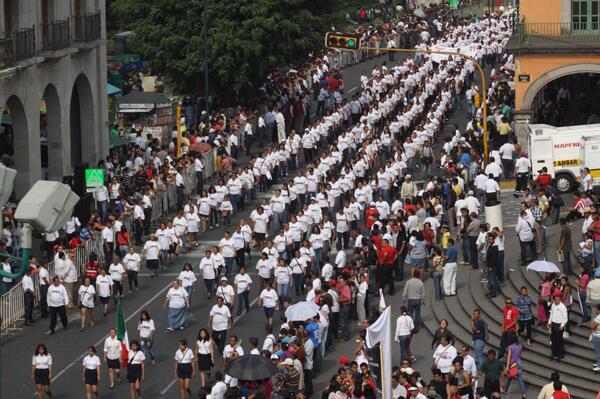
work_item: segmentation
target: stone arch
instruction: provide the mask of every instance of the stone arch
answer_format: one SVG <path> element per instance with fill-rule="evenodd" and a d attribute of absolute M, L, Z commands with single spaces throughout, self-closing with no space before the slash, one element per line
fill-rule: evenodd
<path fill-rule="evenodd" d="M 95 116 L 94 112 L 93 97 L 91 86 L 89 80 L 86 75 L 82 73 L 76 78 L 72 91 L 70 105 L 70 128 L 71 150 L 71 164 L 74 165 L 86 162 L 92 165 L 97 161 L 94 157 L 95 152 L 94 125 Z"/>
<path fill-rule="evenodd" d="M 36 172 L 30 169 L 30 162 L 31 152 L 29 146 L 29 131 L 26 111 L 23 103 L 20 98 L 15 95 L 11 95 L 6 102 L 6 107 L 9 110 L 12 124 L 11 130 L 12 138 L 12 153 L 8 159 L 9 166 L 15 168 L 18 172 L 15 181 L 15 189 L 18 198 L 22 197 L 29 187 L 30 180 L 29 175 Z M 38 165 L 38 174 L 39 172 L 39 162 Z"/>
<path fill-rule="evenodd" d="M 543 74 L 529 85 L 523 97 L 521 104 L 521 110 L 526 111 L 532 110 L 531 109 L 533 102 L 537 93 L 553 80 L 568 75 L 580 73 L 600 73 L 600 64 L 594 63 L 582 63 L 578 64 L 571 64 L 562 66 L 551 70 Z"/>
<path fill-rule="evenodd" d="M 59 95 L 56 87 L 52 84 L 48 84 L 44 90 L 42 96 L 46 105 L 46 120 L 47 140 L 48 162 L 48 175 L 51 180 L 59 180 L 63 175 L 62 167 L 64 156 L 63 152 L 62 123 L 62 110 Z"/>

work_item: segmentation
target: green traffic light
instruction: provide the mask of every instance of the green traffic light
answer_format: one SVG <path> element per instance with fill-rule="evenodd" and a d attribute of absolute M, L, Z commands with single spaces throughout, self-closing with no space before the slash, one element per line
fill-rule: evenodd
<path fill-rule="evenodd" d="M 354 47 L 355 45 L 355 40 L 353 39 L 348 39 L 347 41 L 347 45 L 350 47 Z"/>

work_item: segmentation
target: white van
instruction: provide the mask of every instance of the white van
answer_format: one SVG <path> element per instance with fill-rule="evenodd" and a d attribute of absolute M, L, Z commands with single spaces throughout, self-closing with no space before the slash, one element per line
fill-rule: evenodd
<path fill-rule="evenodd" d="M 537 177 L 538 173 L 544 166 L 548 169 L 548 173 L 555 178 L 555 185 L 559 191 L 564 192 L 572 191 L 577 187 L 580 174 L 581 161 L 580 148 L 582 136 L 600 137 L 600 124 L 596 124 L 562 127 L 556 127 L 544 124 L 531 124 L 529 128 L 528 138 L 529 142 L 529 153 L 532 166 L 533 178 Z"/>
<path fill-rule="evenodd" d="M 600 135 L 586 135 L 581 138 L 580 145 L 580 150 L 581 170 L 585 167 L 589 168 L 594 188 L 595 191 L 599 189 L 600 183 Z"/>

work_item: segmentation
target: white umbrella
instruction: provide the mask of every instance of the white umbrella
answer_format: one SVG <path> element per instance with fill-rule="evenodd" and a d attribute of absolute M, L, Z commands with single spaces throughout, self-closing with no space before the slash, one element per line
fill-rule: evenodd
<path fill-rule="evenodd" d="M 535 261 L 531 263 L 527 266 L 527 270 L 538 271 L 536 272 L 556 273 L 560 273 L 560 270 L 558 266 L 551 262 L 549 262 L 545 260 L 540 260 L 542 261 Z"/>
<path fill-rule="evenodd" d="M 288 321 L 305 321 L 313 317 L 318 314 L 319 310 L 319 306 L 313 302 L 306 301 L 302 301 L 290 306 L 286 311 L 285 315 Z"/>

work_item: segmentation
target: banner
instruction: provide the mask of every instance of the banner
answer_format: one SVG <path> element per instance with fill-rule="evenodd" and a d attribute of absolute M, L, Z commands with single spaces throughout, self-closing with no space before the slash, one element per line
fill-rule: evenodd
<path fill-rule="evenodd" d="M 373 375 L 380 375 L 381 399 L 392 399 L 392 347 L 391 308 L 389 305 L 376 321 L 371 326 L 367 328 L 366 335 L 366 342 L 367 348 L 371 349 L 368 353 L 369 360 L 375 367 L 379 366 L 379 370 L 373 370 Z M 372 353 L 376 346 L 379 346 L 379 359 Z"/>

